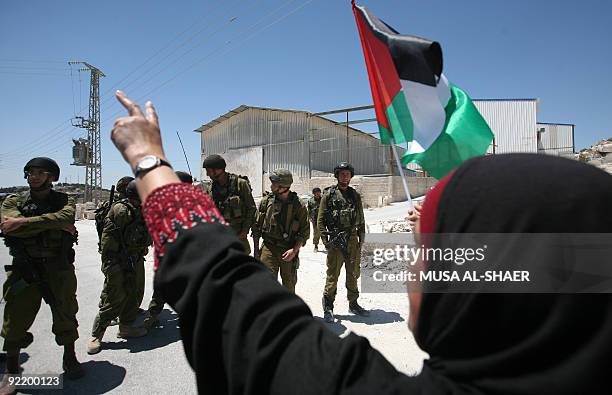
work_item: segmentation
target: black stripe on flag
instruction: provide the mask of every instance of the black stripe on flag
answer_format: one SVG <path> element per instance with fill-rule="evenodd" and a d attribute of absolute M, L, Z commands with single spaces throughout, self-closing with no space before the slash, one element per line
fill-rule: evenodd
<path fill-rule="evenodd" d="M 401 35 L 391 27 L 377 17 L 365 7 L 361 6 L 356 6 L 363 16 L 368 26 L 379 40 L 386 44 L 395 66 L 398 72 L 400 79 L 407 80 L 435 87 L 442 73 L 443 67 L 443 59 L 441 45 L 437 42 L 410 35 Z"/>

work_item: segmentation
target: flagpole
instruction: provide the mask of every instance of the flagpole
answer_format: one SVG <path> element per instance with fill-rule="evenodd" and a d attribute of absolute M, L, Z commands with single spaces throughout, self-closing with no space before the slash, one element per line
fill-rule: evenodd
<path fill-rule="evenodd" d="M 408 202 L 409 206 L 409 211 L 413 211 L 414 207 L 407 183 L 405 177 L 401 164 L 395 143 L 394 142 L 393 138 L 391 138 L 391 145 L 394 156 L 403 185 L 403 188 L 407 197 Z"/>

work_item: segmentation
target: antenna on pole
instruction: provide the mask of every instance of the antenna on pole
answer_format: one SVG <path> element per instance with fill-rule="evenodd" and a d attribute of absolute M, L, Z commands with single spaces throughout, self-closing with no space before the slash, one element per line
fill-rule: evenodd
<path fill-rule="evenodd" d="M 100 110 L 100 102 L 99 85 L 100 77 L 106 77 L 102 71 L 86 62 L 76 61 L 68 61 L 69 65 L 81 64 L 85 68 L 80 68 L 78 72 L 89 71 L 91 76 L 90 83 L 89 112 L 89 116 L 86 120 L 83 116 L 76 116 L 71 124 L 75 127 L 82 128 L 87 130 L 87 139 L 83 139 L 73 140 L 74 144 L 73 151 L 74 165 L 86 167 L 85 195 L 84 198 L 85 202 L 92 201 L 97 204 L 100 199 L 102 185 L 101 168 Z"/>
<path fill-rule="evenodd" d="M 193 177 L 189 164 L 188 160 L 187 159 L 186 152 L 185 152 L 183 144 L 178 131 L 176 131 L 176 133 L 183 151 L 184 155 L 187 165 L 190 175 Z"/>

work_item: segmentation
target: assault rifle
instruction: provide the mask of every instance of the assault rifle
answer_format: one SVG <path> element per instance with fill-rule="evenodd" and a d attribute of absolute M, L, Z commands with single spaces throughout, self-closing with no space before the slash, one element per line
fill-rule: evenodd
<path fill-rule="evenodd" d="M 324 235 L 328 237 L 328 245 L 332 247 L 340 250 L 345 259 L 346 263 L 350 262 L 350 254 L 348 248 L 348 244 L 350 236 L 350 232 L 347 230 L 342 231 L 337 228 L 334 228 L 329 231 L 322 232 Z"/>
<path fill-rule="evenodd" d="M 114 231 L 118 234 L 121 247 L 121 252 L 118 257 L 120 261 L 122 266 L 131 271 L 135 271 L 136 266 L 134 261 L 132 257 L 129 253 L 125 242 L 123 233 L 120 228 L 116 227 Z"/>
<path fill-rule="evenodd" d="M 13 257 L 13 265 L 6 265 L 4 270 L 9 271 L 14 270 L 21 274 L 22 278 L 10 286 L 9 292 L 16 292 L 24 288 L 28 285 L 33 285 L 37 287 L 43 299 L 50 307 L 54 314 L 59 314 L 60 312 L 57 308 L 57 300 L 44 278 L 45 267 L 40 263 L 35 261 L 26 251 L 24 243 L 19 238 L 6 235 L 0 232 L 0 238 L 4 238 L 5 244 L 9 249 L 10 253 Z"/>

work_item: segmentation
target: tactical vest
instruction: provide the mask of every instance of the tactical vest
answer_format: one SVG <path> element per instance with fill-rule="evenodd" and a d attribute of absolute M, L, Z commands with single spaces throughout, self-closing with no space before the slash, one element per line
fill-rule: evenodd
<path fill-rule="evenodd" d="M 327 203 L 326 212 L 328 224 L 327 225 L 328 229 L 349 230 L 353 230 L 362 224 L 357 211 L 357 205 L 360 198 L 354 188 L 348 187 L 346 194 L 344 196 L 337 186 L 331 186 L 328 192 L 329 196 Z"/>
<path fill-rule="evenodd" d="M 140 209 L 133 206 L 129 201 L 130 200 L 126 198 L 118 201 L 114 204 L 120 204 L 125 205 L 128 209 L 132 219 L 129 224 L 124 227 L 121 231 L 126 248 L 131 252 L 141 251 L 143 249 L 149 246 L 151 243 L 150 237 Z"/>
<path fill-rule="evenodd" d="M 213 189 L 215 183 L 211 183 L 208 192 L 219 211 L 227 222 L 233 227 L 241 224 L 243 220 L 242 215 L 242 203 L 239 193 L 238 185 L 239 179 L 245 180 L 250 187 L 249 181 L 247 177 L 228 173 L 228 181 L 227 192 L 224 197 L 215 196 Z"/>
<path fill-rule="evenodd" d="M 71 248 L 76 238 L 67 232 L 56 229 L 45 230 L 31 237 L 18 238 L 23 243 L 26 253 L 33 258 L 45 258 L 62 257 L 69 263 L 74 262 L 74 250 Z M 58 192 L 52 190 L 48 198 L 43 201 L 35 201 L 31 199 L 30 192 L 23 192 L 18 195 L 18 209 L 23 217 L 32 217 L 59 211 L 68 203 L 68 195 Z"/>
<path fill-rule="evenodd" d="M 280 223 L 280 217 L 282 206 L 282 201 L 276 198 L 274 194 L 270 193 L 265 193 L 259 205 L 259 222 L 257 225 L 261 232 L 264 243 L 268 242 L 268 244 L 285 247 L 292 247 L 295 243 L 296 235 L 300 228 L 300 224 L 296 216 L 301 207 L 300 199 L 295 192 L 290 192 L 287 199 L 287 214 L 285 223 Z"/>
<path fill-rule="evenodd" d="M 311 220 L 315 221 L 316 222 L 317 221 L 317 217 L 318 209 L 320 205 L 321 199 L 317 200 L 313 197 L 308 201 L 308 207 L 309 213 L 311 216 Z"/>

